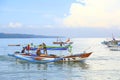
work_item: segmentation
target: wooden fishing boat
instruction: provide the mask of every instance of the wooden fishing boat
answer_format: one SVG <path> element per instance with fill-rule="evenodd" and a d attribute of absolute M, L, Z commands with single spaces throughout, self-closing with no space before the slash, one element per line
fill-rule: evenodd
<path fill-rule="evenodd" d="M 74 61 L 75 62 L 82 61 L 89 57 L 92 53 L 93 52 L 88 52 L 90 53 L 84 53 L 71 55 L 62 57 L 54 56 L 56 55 L 46 56 L 39 56 L 35 57 L 36 60 L 40 60 L 44 57 L 47 57 L 52 58 L 50 57 L 55 58 L 62 58 L 58 61 L 66 62 L 65 61 L 69 62 Z"/>
<path fill-rule="evenodd" d="M 53 42 L 53 44 L 73 44 L 73 42 Z"/>
<path fill-rule="evenodd" d="M 30 62 L 37 63 L 44 63 L 53 62 L 57 62 L 62 61 L 62 62 L 66 61 L 70 62 L 71 61 L 76 61 L 74 62 L 79 61 L 80 61 L 84 60 L 89 57 L 92 53 L 92 52 L 88 53 L 76 54 L 73 55 L 65 56 L 62 57 L 54 55 L 44 55 L 44 54 L 40 56 L 38 56 L 34 54 L 22 54 L 18 53 L 12 54 L 8 54 L 8 55 L 16 58 L 17 59 L 18 59 Z"/>
<path fill-rule="evenodd" d="M 63 45 L 68 44 L 70 44 L 68 45 L 73 44 L 73 41 L 72 43 L 69 37 L 66 41 L 62 41 L 61 39 L 57 39 L 57 41 L 54 41 L 53 44 L 57 44 L 62 46 Z"/>

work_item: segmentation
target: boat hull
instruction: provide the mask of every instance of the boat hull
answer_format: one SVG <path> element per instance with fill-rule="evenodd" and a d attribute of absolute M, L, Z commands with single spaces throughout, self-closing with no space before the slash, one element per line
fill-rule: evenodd
<path fill-rule="evenodd" d="M 23 60 L 28 62 L 37 63 L 43 63 L 56 62 L 60 60 L 61 60 L 61 58 L 47 57 L 39 57 L 42 58 L 38 60 L 37 58 L 36 60 L 37 56 L 36 55 L 32 55 L 18 54 L 8 54 L 8 55 L 16 58 L 17 59 Z"/>
<path fill-rule="evenodd" d="M 75 62 L 82 61 L 88 58 L 92 53 L 92 52 L 88 53 L 85 53 L 72 55 L 63 57 L 64 58 L 60 61 L 69 61 L 67 62 L 71 61 L 69 62 L 74 61 Z"/>
<path fill-rule="evenodd" d="M 69 62 L 75 61 L 73 62 L 82 61 L 89 57 L 92 53 L 92 52 L 88 53 L 78 54 L 68 56 L 60 57 L 59 57 L 55 55 L 46 55 L 38 56 L 31 54 L 33 55 L 29 54 L 25 55 L 27 54 L 7 54 L 10 56 L 14 57 L 18 59 L 23 60 L 30 62 L 37 63 L 42 63 L 55 62 L 66 62 L 64 61 Z"/>

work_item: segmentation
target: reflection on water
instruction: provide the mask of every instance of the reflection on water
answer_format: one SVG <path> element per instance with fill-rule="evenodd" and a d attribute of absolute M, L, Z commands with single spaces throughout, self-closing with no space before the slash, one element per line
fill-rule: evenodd
<path fill-rule="evenodd" d="M 57 67 L 61 66 L 61 69 L 67 67 L 71 68 L 69 69 L 74 68 L 87 69 L 89 68 L 89 65 L 83 61 L 79 62 L 57 62 L 53 64 L 59 66 Z"/>
<path fill-rule="evenodd" d="M 39 70 L 47 70 L 47 64 L 42 64 L 32 63 L 20 61 L 16 60 L 16 65 L 22 64 L 21 65 L 22 69 L 25 70 L 29 70 L 33 68 L 34 66 L 34 69 Z"/>
<path fill-rule="evenodd" d="M 24 70 L 25 71 L 27 70 L 28 71 L 34 75 L 36 74 L 38 75 L 39 73 L 39 76 L 37 76 L 37 80 L 52 80 L 50 79 L 57 80 L 55 79 L 60 80 L 75 80 L 71 78 L 75 76 L 74 75 L 78 74 L 82 71 L 80 70 L 85 70 L 89 69 L 89 65 L 85 62 L 57 62 L 53 63 L 41 64 L 24 62 L 17 61 L 16 64 L 16 65 L 20 66 L 19 68 Z"/>
<path fill-rule="evenodd" d="M 47 64 L 37 64 L 37 69 L 40 70 L 47 70 Z"/>
<path fill-rule="evenodd" d="M 36 69 L 39 70 L 49 70 L 50 67 L 57 67 L 62 70 L 63 69 L 64 71 L 64 68 L 70 68 L 70 69 L 74 68 L 87 69 L 89 68 L 89 66 L 85 61 L 77 62 L 56 62 L 52 63 L 40 64 L 34 63 L 24 62 L 16 60 L 16 65 L 22 64 L 21 65 L 22 69 L 25 69 L 23 70 L 28 69 L 28 70 L 34 67 L 32 66 L 35 65 L 34 68 L 36 65 Z"/>

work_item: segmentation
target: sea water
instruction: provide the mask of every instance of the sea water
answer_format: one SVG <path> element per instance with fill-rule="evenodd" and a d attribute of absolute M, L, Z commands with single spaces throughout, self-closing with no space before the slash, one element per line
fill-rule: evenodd
<path fill-rule="evenodd" d="M 120 52 L 118 51 L 110 51 L 106 46 L 101 44 L 101 42 L 105 40 L 104 38 L 72 38 L 71 41 L 73 41 L 72 48 L 72 53 L 75 54 L 85 52 L 93 52 L 93 54 L 83 62 L 62 62 L 52 63 L 42 64 L 32 63 L 21 61 L 19 61 L 12 57 L 8 56 L 8 53 L 13 53 L 16 51 L 21 51 L 23 46 L 28 44 L 31 43 L 35 44 L 36 45 L 42 44 L 43 42 L 47 44 L 45 45 L 53 45 L 52 42 L 57 40 L 54 38 L 27 38 L 23 39 L 19 38 L 14 39 L 10 39 L 4 38 L 6 39 L 0 39 L 0 80 L 120 80 Z M 53 50 L 55 51 L 48 51 L 49 54 L 53 54 L 60 55 L 69 54 L 69 52 L 67 51 L 57 51 Z M 7 46 L 10 44 L 19 44 L 22 46 Z M 64 38 L 63 41 L 65 40 Z"/>

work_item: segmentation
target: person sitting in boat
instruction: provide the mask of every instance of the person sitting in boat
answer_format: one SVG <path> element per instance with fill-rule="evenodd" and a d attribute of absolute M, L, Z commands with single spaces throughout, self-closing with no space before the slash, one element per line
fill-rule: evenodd
<path fill-rule="evenodd" d="M 45 54 L 47 55 L 47 48 L 45 43 L 42 44 L 44 53 Z"/>
<path fill-rule="evenodd" d="M 42 45 L 40 45 L 37 50 L 36 53 L 37 56 L 40 56 L 41 55 L 41 51 Z"/>
<path fill-rule="evenodd" d="M 21 53 L 25 53 L 25 49 L 26 49 L 24 46 L 21 52 Z"/>
<path fill-rule="evenodd" d="M 30 48 L 30 44 L 28 44 L 26 48 L 26 49 L 28 52 L 29 55 Z"/>
<path fill-rule="evenodd" d="M 62 47 L 64 43 L 65 42 L 60 42 L 60 46 Z"/>

